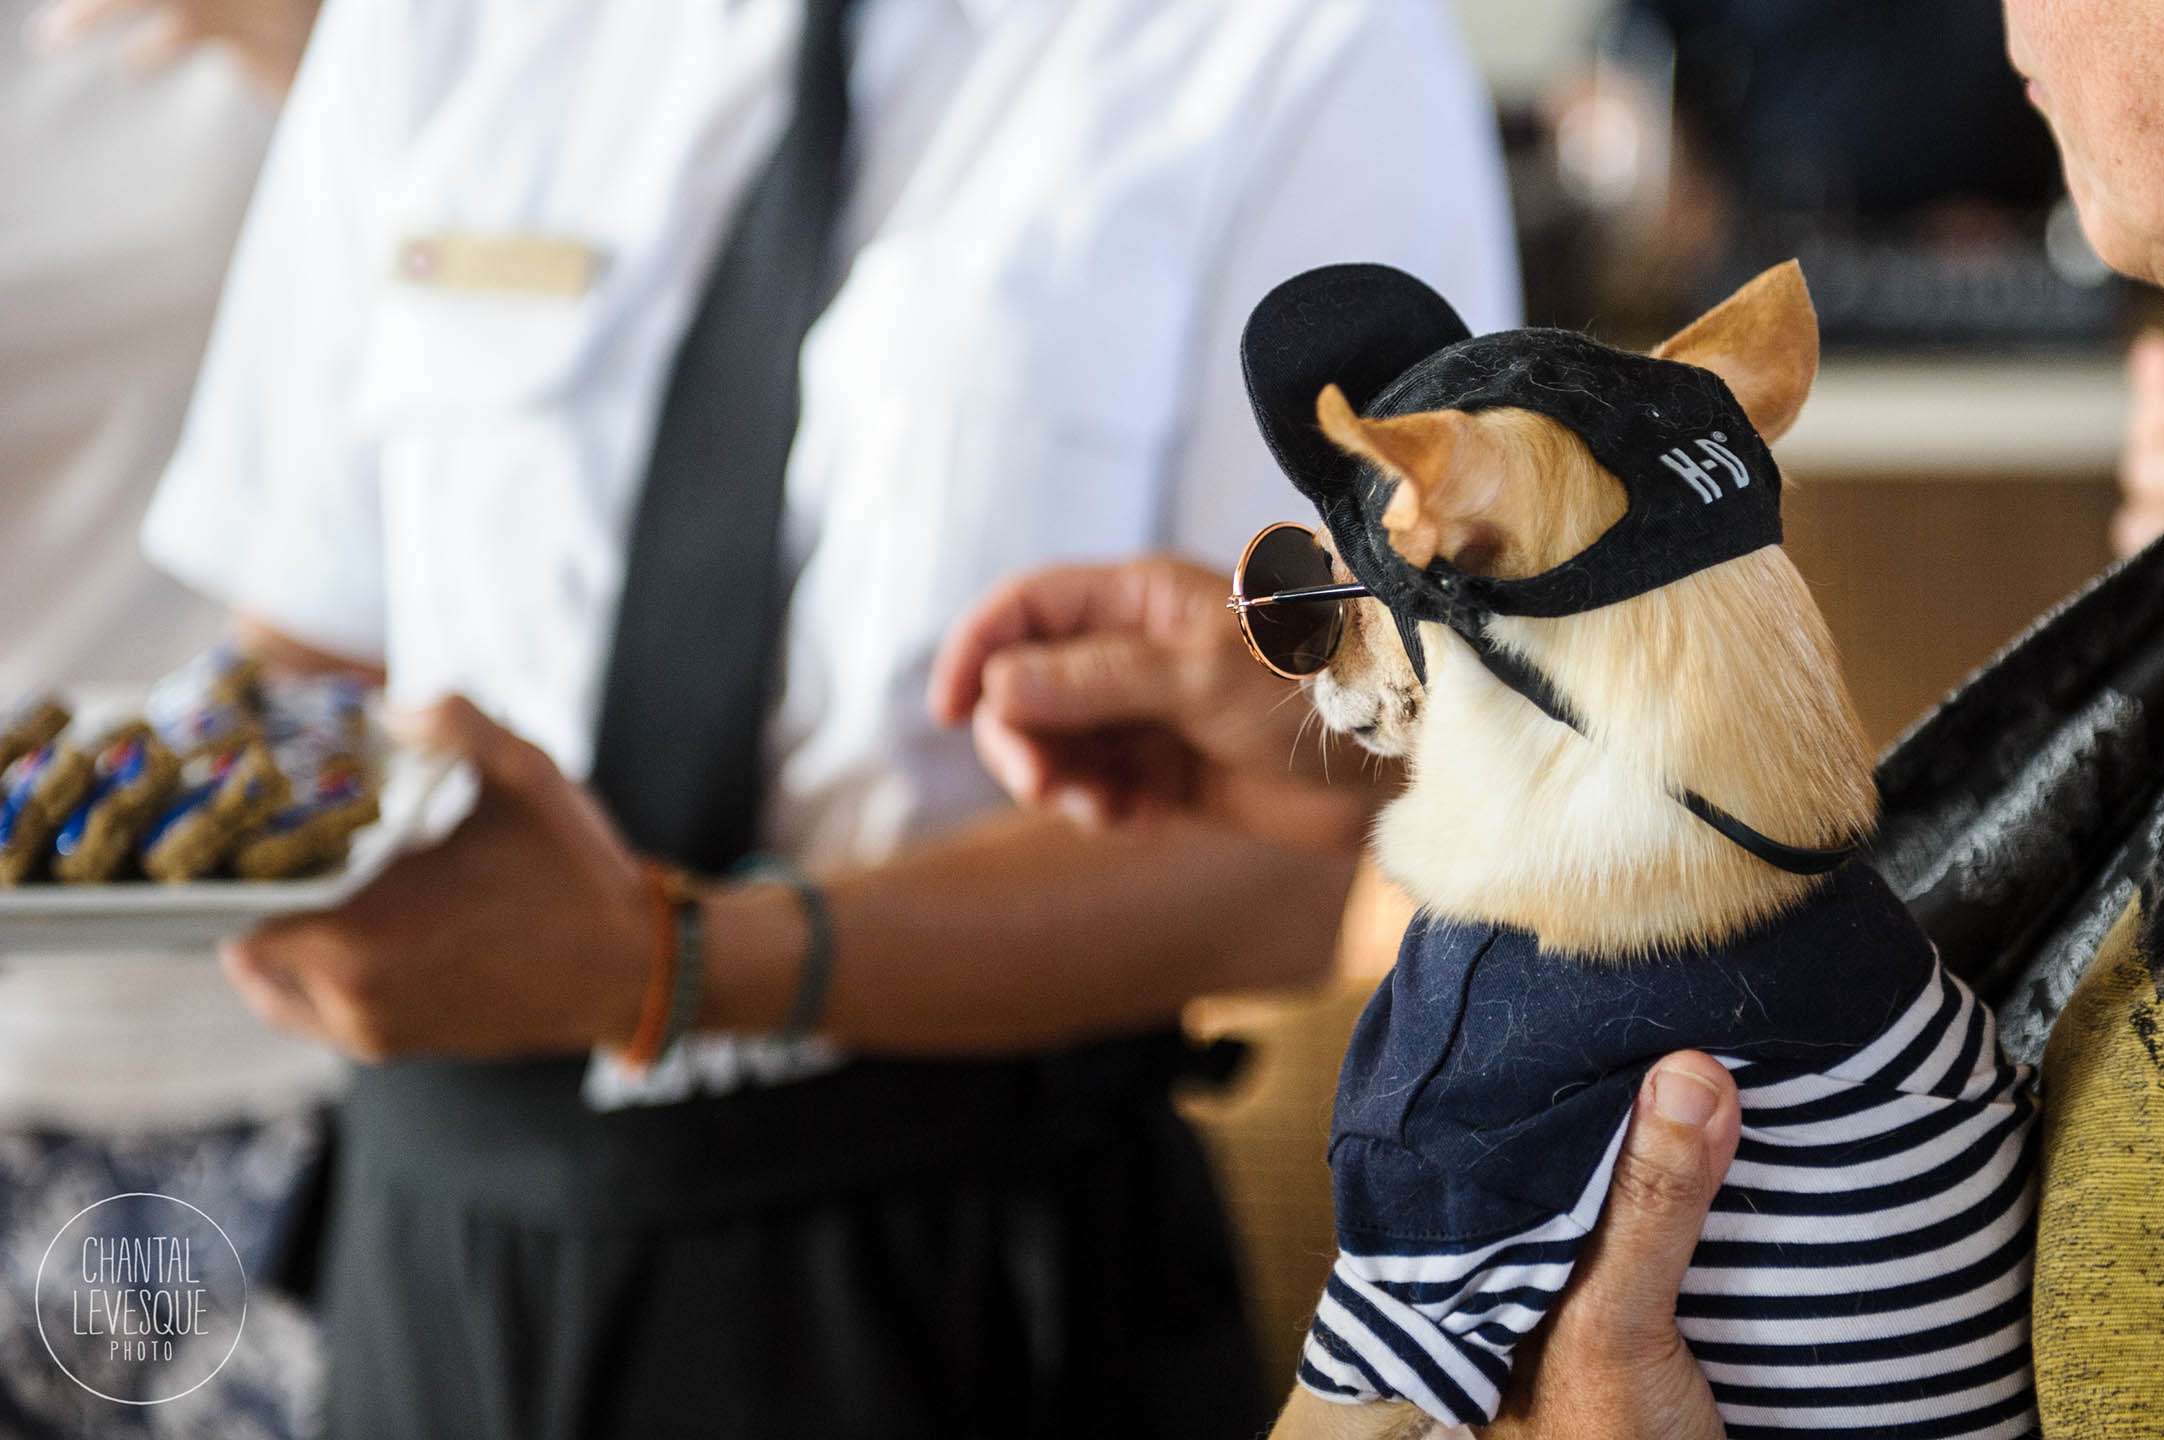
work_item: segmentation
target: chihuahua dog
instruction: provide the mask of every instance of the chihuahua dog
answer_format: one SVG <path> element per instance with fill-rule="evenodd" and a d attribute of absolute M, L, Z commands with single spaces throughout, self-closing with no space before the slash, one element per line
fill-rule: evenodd
<path fill-rule="evenodd" d="M 1423 908 L 1347 1052 L 1331 1140 L 1341 1250 L 1277 1436 L 1380 1439 L 1495 1418 L 1517 1343 L 1546 1315 L 1601 1207 L 1637 1086 L 1660 1055 L 1700 1047 L 1729 1065 L 1743 1094 L 1744 1141 L 1707 1226 L 1676 1313 L 1731 1432 L 2023 1436 L 2035 1427 L 2025 1332 L 2032 1191 L 2027 1073 L 2000 1057 L 1991 1021 L 1853 849 L 1875 820 L 1871 763 L 1824 621 L 1778 539 L 1779 475 L 1764 447 L 1794 424 L 1817 371 L 1817 323 L 1800 269 L 1772 269 L 1644 358 L 1553 331 L 1474 337 L 1417 281 L 1369 266 L 1315 272 L 1266 300 L 1248 331 L 1249 374 L 1263 428 L 1296 484 L 1321 508 L 1339 577 L 1375 597 L 1346 601 L 1329 664 L 1304 683 L 1325 724 L 1408 764 L 1409 782 L 1373 834 L 1378 862 Z"/>

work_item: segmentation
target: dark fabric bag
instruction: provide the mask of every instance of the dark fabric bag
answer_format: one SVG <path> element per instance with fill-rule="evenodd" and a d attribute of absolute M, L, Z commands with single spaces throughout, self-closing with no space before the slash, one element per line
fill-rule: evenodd
<path fill-rule="evenodd" d="M 2164 548 L 2153 546 L 2106 573 L 2040 621 L 1937 706 L 1888 751 L 1877 770 L 1885 812 L 1869 856 L 1939 946 L 1944 962 L 1998 1012 L 2003 1043 L 2014 1060 L 2037 1063 L 2052 1023 L 2128 902 L 2152 883 L 2164 845 Z"/>

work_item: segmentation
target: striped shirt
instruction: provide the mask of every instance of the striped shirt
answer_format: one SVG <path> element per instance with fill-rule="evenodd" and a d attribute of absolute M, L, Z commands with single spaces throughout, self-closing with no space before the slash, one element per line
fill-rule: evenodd
<path fill-rule="evenodd" d="M 1630 964 L 1598 964 L 1542 952 L 1525 932 L 1423 920 L 1409 929 L 1396 971 L 1362 1016 L 1341 1079 L 1331 1146 L 1341 1250 L 1303 1355 L 1301 1382 L 1332 1401 L 1409 1400 L 1442 1421 L 1478 1425 L 1494 1418 L 1516 1343 L 1548 1312 L 1600 1212 L 1640 1081 L 1659 1057 L 1687 1047 L 1711 1051 L 1735 1074 L 1743 1105 L 1743 1138 L 1683 1285 L 1677 1323 L 1706 1374 L 1730 1437 L 1812 1434 L 1885 1437 L 2022 1437 L 2036 1431 L 2027 1328 L 2035 1198 L 2028 1071 L 2002 1058 L 1990 1012 L 1940 966 L 1928 942 L 1874 871 L 1852 862 L 1794 914 L 1724 946 Z"/>

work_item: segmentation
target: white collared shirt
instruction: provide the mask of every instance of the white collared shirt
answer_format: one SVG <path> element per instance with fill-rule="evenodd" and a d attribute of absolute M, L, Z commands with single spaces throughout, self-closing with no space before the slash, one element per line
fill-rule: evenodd
<path fill-rule="evenodd" d="M 803 418 L 787 482 L 784 542 L 794 582 L 772 721 L 765 842 L 813 866 L 869 863 L 998 802 L 964 734 L 935 727 L 922 698 L 937 641 L 972 600 L 1001 578 L 1051 562 L 1172 549 L 1227 566 L 1255 528 L 1305 508 L 1265 451 L 1248 412 L 1236 346 L 1248 310 L 1275 284 L 1315 264 L 1390 262 L 1434 282 L 1479 330 L 1516 321 L 1517 278 L 1492 112 L 1440 0 L 867 0 L 852 61 L 854 190 L 844 226 L 856 258 L 804 352 Z M 411 702 L 460 690 L 539 743 L 574 777 L 587 772 L 631 519 L 669 364 L 729 215 L 784 123 L 800 0 L 331 0 L 285 116 L 241 246 L 189 426 L 144 533 L 151 555 L 177 575 L 306 641 L 388 662 L 394 696 Z M 577 298 L 407 284 L 393 273 L 402 241 L 448 230 L 571 237 L 599 256 L 598 279 Z"/>

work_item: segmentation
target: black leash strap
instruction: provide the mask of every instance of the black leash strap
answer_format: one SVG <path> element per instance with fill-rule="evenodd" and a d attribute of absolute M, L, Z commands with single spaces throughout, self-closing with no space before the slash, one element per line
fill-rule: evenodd
<path fill-rule="evenodd" d="M 1811 849 L 1788 845 L 1763 834 L 1690 789 L 1672 793 L 1687 810 L 1722 836 L 1765 863 L 1789 873 L 1811 877 L 1828 873 L 1847 861 L 1859 847 L 1851 845 L 1834 849 Z M 1477 658 L 1498 681 L 1525 699 L 1550 718 L 1583 735 L 1586 731 L 1578 716 L 1543 673 L 1490 639 L 1477 616 L 1455 611 L 1446 624 L 1469 645 Z"/>

